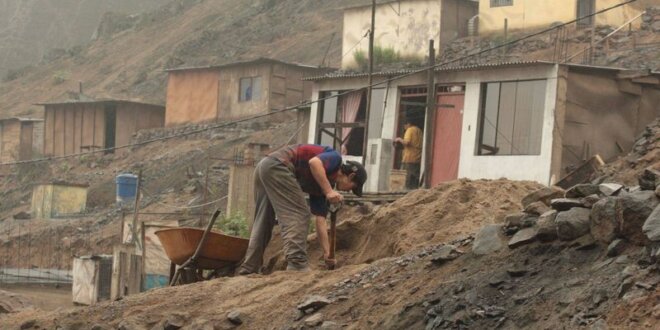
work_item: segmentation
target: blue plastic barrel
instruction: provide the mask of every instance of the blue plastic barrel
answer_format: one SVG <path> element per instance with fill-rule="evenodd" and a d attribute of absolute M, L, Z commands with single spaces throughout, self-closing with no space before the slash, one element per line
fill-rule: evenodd
<path fill-rule="evenodd" d="M 137 182 L 138 178 L 136 175 L 128 173 L 125 173 L 117 175 L 116 180 L 116 199 L 117 203 L 121 206 L 130 206 L 135 201 L 137 186 Z"/>

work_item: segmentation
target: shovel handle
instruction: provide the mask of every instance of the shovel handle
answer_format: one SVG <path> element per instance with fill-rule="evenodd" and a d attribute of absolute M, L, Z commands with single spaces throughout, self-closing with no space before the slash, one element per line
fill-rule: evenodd
<path fill-rule="evenodd" d="M 335 259 L 336 241 L 336 225 L 337 211 L 333 211 L 335 212 L 331 212 L 330 231 L 329 243 L 330 247 L 329 256 L 330 259 Z M 329 269 L 332 270 L 336 267 L 333 266 L 329 266 Z"/>

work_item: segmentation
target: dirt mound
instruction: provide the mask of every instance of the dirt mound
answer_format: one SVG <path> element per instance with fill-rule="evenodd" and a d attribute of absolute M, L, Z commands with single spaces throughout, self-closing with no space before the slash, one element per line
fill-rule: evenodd
<path fill-rule="evenodd" d="M 626 156 L 619 159 L 606 166 L 602 171 L 607 181 L 619 182 L 626 185 L 638 185 L 638 177 L 642 174 L 645 169 L 650 167 L 660 170 L 660 118 L 658 118 L 647 126 L 642 134 L 636 141 L 631 152 Z"/>
<path fill-rule="evenodd" d="M 537 183 L 525 181 L 516 182 L 507 180 L 484 180 L 472 181 L 463 179 L 442 184 L 430 190 L 421 189 L 414 191 L 393 203 L 376 207 L 366 215 L 356 214 L 348 217 L 338 214 L 337 241 L 337 257 L 339 265 L 369 263 L 382 258 L 397 256 L 413 251 L 422 247 L 449 241 L 469 235 L 485 224 L 501 223 L 506 215 L 521 209 L 520 199 L 541 186 Z M 267 251 L 267 271 L 284 268 L 279 235 L 276 234 Z M 314 236 L 310 236 L 310 260 L 314 261 L 322 259 L 322 252 Z"/>
<path fill-rule="evenodd" d="M 28 300 L 21 296 L 7 291 L 0 290 L 0 314 L 7 313 L 13 313 L 21 311 L 26 309 L 32 307 L 28 301 Z"/>

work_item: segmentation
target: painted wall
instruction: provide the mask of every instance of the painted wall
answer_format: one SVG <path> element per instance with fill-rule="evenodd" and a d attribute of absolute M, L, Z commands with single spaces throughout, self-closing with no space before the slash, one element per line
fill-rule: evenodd
<path fill-rule="evenodd" d="M 193 122 L 198 122 L 217 119 L 218 110 L 219 73 L 215 71 L 205 70 L 192 70 L 188 71 L 175 71 L 169 73 L 166 102 L 167 101 L 165 125 L 168 126 Z"/>
<path fill-rule="evenodd" d="M 376 24 L 374 45 L 382 47 L 392 47 L 403 56 L 423 58 L 428 54 L 428 43 L 430 39 L 439 40 L 441 9 L 440 1 L 434 0 L 421 0 L 417 1 L 405 1 L 378 5 L 376 11 Z M 342 60 L 342 68 L 352 68 L 357 66 L 353 54 L 359 50 L 368 53 L 368 38 L 363 38 L 370 28 L 371 16 L 371 7 L 366 6 L 346 10 L 344 13 L 342 54 L 347 54 Z"/>
<path fill-rule="evenodd" d="M 41 219 L 48 219 L 71 214 L 79 214 L 85 211 L 87 196 L 87 188 L 80 186 L 72 186 L 48 184 L 35 186 L 33 190 L 31 208 L 31 213 L 34 218 Z"/>
<path fill-rule="evenodd" d="M 240 213 L 246 218 L 249 226 L 251 229 L 254 218 L 255 203 L 254 200 L 254 179 L 253 181 L 254 165 L 240 165 L 234 164 L 230 166 L 230 177 L 228 191 L 230 191 L 227 202 L 227 209 L 226 213 L 229 215 Z"/>
<path fill-rule="evenodd" d="M 479 0 L 479 31 L 480 35 L 498 34 L 503 32 L 505 18 L 508 19 L 508 26 L 510 31 L 527 31 L 546 28 L 557 22 L 567 22 L 576 19 L 577 11 L 577 0 L 560 0 L 550 1 L 528 0 L 513 0 L 513 6 L 491 7 L 490 0 Z M 640 13 L 639 9 L 629 6 L 624 6 L 596 16 L 596 25 L 606 25 L 619 26 Z M 604 9 L 622 2 L 622 0 L 596 0 L 596 11 Z M 635 25 L 640 25 L 638 20 Z"/>

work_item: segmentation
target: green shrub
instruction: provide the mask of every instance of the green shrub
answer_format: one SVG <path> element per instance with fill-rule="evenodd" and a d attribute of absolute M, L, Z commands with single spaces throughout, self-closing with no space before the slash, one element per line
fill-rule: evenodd
<path fill-rule="evenodd" d="M 402 59 L 399 53 L 395 51 L 393 47 L 386 47 L 374 46 L 374 66 L 377 67 L 381 65 L 395 63 L 401 61 Z M 365 70 L 368 68 L 369 62 L 368 55 L 362 50 L 356 50 L 353 55 L 356 62 L 359 68 Z"/>
<path fill-rule="evenodd" d="M 53 83 L 57 85 L 66 82 L 70 77 L 70 72 L 61 70 L 63 71 L 58 71 L 53 74 Z"/>
<path fill-rule="evenodd" d="M 221 230 L 225 234 L 245 238 L 249 238 L 249 229 L 246 218 L 241 212 L 237 212 L 228 215 L 224 215 L 215 223 L 214 228 Z"/>

